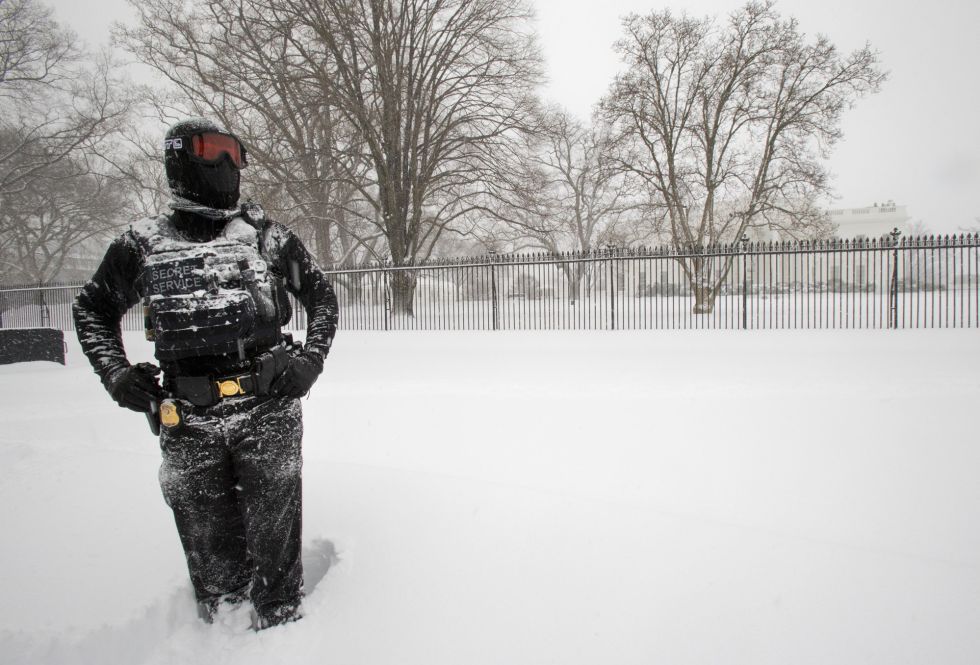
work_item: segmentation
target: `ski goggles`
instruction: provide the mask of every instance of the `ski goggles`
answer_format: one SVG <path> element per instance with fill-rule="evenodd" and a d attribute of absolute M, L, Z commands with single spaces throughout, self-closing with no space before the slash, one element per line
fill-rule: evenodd
<path fill-rule="evenodd" d="M 205 132 L 188 136 L 179 136 L 166 139 L 164 146 L 165 150 L 183 150 L 194 161 L 209 164 L 215 164 L 227 155 L 238 170 L 247 166 L 247 150 L 234 135 L 217 132 Z"/>

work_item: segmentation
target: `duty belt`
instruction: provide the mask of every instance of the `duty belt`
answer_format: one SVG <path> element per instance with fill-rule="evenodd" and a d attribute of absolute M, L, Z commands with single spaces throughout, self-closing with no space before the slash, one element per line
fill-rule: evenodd
<path fill-rule="evenodd" d="M 175 376 L 172 383 L 172 392 L 175 397 L 188 401 L 197 406 L 211 406 L 228 397 L 243 396 L 261 394 L 257 389 L 257 382 L 251 373 L 232 376 L 216 378 L 208 376 Z"/>
<path fill-rule="evenodd" d="M 216 404 L 225 398 L 254 395 L 268 395 L 272 383 L 285 369 L 289 359 L 289 347 L 279 346 L 256 357 L 249 372 L 222 377 L 202 376 L 174 376 L 170 386 L 175 397 L 186 400 L 197 406 L 207 407 Z"/>

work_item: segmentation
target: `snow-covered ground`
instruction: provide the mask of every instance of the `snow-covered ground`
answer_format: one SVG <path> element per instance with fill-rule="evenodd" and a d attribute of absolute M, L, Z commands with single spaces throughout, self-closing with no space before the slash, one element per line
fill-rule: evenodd
<path fill-rule="evenodd" d="M 254 634 L 243 609 L 208 627 L 197 621 L 175 528 L 157 486 L 158 449 L 142 417 L 114 406 L 70 340 L 68 368 L 40 362 L 0 367 L 0 663 L 200 663 L 204 664 L 333 663 L 364 665 L 675 664 L 980 663 L 980 451 L 976 417 L 980 394 L 980 355 L 976 330 L 924 331 L 728 332 L 340 333 L 323 377 L 305 403 L 305 534 L 309 574 L 326 576 L 308 592 L 304 621 Z M 133 360 L 150 359 L 148 345 L 133 334 L 126 339 Z"/>

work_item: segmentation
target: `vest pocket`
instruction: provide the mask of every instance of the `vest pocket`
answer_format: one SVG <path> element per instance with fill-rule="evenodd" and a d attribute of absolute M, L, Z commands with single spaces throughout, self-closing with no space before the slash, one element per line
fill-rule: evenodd
<path fill-rule="evenodd" d="M 155 298 L 150 303 L 156 351 L 156 357 L 160 360 L 175 360 L 191 357 L 238 353 L 239 340 L 245 341 L 252 332 L 256 318 L 255 306 L 250 296 L 241 292 L 222 295 L 190 298 L 186 297 Z"/>

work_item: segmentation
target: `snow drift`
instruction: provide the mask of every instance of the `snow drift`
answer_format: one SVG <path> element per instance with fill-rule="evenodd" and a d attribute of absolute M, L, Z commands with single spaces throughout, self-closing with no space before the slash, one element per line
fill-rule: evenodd
<path fill-rule="evenodd" d="M 177 534 L 156 482 L 159 452 L 142 416 L 118 408 L 107 397 L 75 344 L 69 348 L 68 367 L 36 362 L 0 367 L 0 661 L 14 663 L 324 663 L 457 665 L 516 663 L 975 663 L 980 661 L 980 456 L 973 413 L 980 398 L 980 362 L 974 330 L 896 332 L 456 333 L 340 333 L 319 384 L 305 401 L 304 536 L 308 594 L 304 621 L 255 634 L 248 630 L 247 608 L 222 615 L 213 627 L 197 621 Z M 136 335 L 125 337 L 132 361 L 150 359 L 150 347 Z"/>

